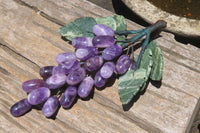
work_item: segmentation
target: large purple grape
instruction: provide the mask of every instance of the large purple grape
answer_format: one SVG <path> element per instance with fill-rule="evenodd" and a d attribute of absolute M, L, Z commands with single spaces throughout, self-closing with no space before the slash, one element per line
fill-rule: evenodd
<path fill-rule="evenodd" d="M 60 63 L 58 66 L 53 69 L 53 75 L 58 74 L 68 74 L 72 71 L 76 70 L 76 69 L 80 68 L 80 62 L 77 60 L 73 61 L 70 62 L 72 63 L 66 62 Z"/>
<path fill-rule="evenodd" d="M 106 79 L 102 77 L 101 78 L 100 71 L 98 71 L 95 76 L 94 81 L 95 86 L 100 88 L 104 86 L 106 83 L 107 79 Z"/>
<path fill-rule="evenodd" d="M 56 96 L 52 96 L 51 98 L 50 96 L 44 104 L 42 108 L 42 110 L 43 114 L 47 117 L 51 117 L 56 111 L 59 105 L 59 101 L 57 97 Z"/>
<path fill-rule="evenodd" d="M 94 47 L 101 48 L 105 48 L 110 46 L 114 44 L 115 42 L 115 40 L 113 36 L 95 36 L 92 41 L 92 42 L 94 46 Z"/>
<path fill-rule="evenodd" d="M 116 65 L 115 69 L 118 74 L 124 74 L 128 69 L 130 67 L 131 61 L 128 55 L 123 55 L 121 56 L 120 56 L 116 63 Z"/>
<path fill-rule="evenodd" d="M 93 33 L 97 36 L 103 35 L 114 36 L 114 32 L 113 29 L 105 25 L 101 24 L 96 24 L 93 28 Z"/>
<path fill-rule="evenodd" d="M 34 90 L 39 88 L 40 87 L 44 87 L 45 85 L 45 84 L 44 80 L 38 79 L 34 79 L 26 81 L 25 81 L 22 85 L 23 90 L 26 92 L 30 92 Z"/>
<path fill-rule="evenodd" d="M 28 95 L 28 102 L 33 105 L 36 105 L 42 103 L 47 100 L 50 95 L 50 90 L 49 89 L 45 87 L 40 87 L 42 88 L 39 88 L 30 92 Z"/>
<path fill-rule="evenodd" d="M 60 73 L 59 75 L 59 73 L 54 75 L 53 75 L 46 80 L 46 84 L 49 89 L 56 89 L 61 87 L 66 83 L 67 77 L 65 74 Z"/>
<path fill-rule="evenodd" d="M 11 114 L 16 117 L 20 116 L 27 112 L 27 111 L 31 109 L 32 105 L 29 103 L 27 99 L 23 99 L 19 101 L 12 106 L 10 110 Z"/>
<path fill-rule="evenodd" d="M 71 74 L 70 72 L 68 76 L 67 77 L 67 82 L 68 84 L 73 86 L 74 85 L 78 84 L 79 83 L 85 78 L 86 74 L 85 70 L 82 68 L 80 68 L 76 70 L 71 72 Z"/>
<path fill-rule="evenodd" d="M 110 45 L 112 46 L 105 48 L 107 49 L 104 49 L 102 53 L 102 57 L 106 60 L 112 60 L 118 56 L 122 53 L 122 49 L 120 45 L 115 45 L 117 44 L 113 45 Z"/>
<path fill-rule="evenodd" d="M 42 67 L 40 70 L 40 76 L 45 80 L 51 76 L 52 74 L 52 72 L 55 66 L 44 66 L 46 67 Z"/>
<path fill-rule="evenodd" d="M 107 62 L 101 67 L 100 72 L 101 77 L 105 78 L 105 79 L 109 78 L 113 75 L 115 68 L 115 64 L 112 62 Z"/>
<path fill-rule="evenodd" d="M 76 59 L 76 57 L 74 53 L 61 53 L 57 55 L 56 60 L 58 64 L 62 63 L 63 62 L 69 62 L 77 60 Z"/>
<path fill-rule="evenodd" d="M 60 100 L 60 102 L 61 106 L 65 108 L 69 108 L 71 106 L 77 95 L 77 88 L 73 86 L 69 86 L 65 91 L 62 96 Z"/>
<path fill-rule="evenodd" d="M 72 42 L 73 47 L 77 49 L 77 48 L 82 47 L 92 47 L 93 46 L 92 42 L 92 38 L 86 37 L 77 37 L 73 39 Z"/>
<path fill-rule="evenodd" d="M 86 77 L 81 83 L 78 88 L 78 95 L 82 98 L 86 98 L 90 93 L 92 89 L 94 84 L 94 80 L 90 77 Z"/>
<path fill-rule="evenodd" d="M 75 53 L 77 58 L 81 60 L 85 60 L 93 56 L 98 55 L 98 50 L 94 47 L 81 47 L 77 49 L 76 48 L 76 53 Z"/>
<path fill-rule="evenodd" d="M 88 71 L 94 71 L 98 69 L 102 66 L 103 62 L 103 58 L 99 56 L 95 56 L 93 57 L 92 57 L 85 61 L 84 66 Z"/>

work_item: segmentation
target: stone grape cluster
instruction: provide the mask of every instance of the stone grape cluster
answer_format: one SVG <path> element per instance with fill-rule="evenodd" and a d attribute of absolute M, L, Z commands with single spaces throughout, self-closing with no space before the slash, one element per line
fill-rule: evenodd
<path fill-rule="evenodd" d="M 12 106 L 10 110 L 12 115 L 16 117 L 21 116 L 29 110 L 35 105 L 42 105 L 42 113 L 47 117 L 51 117 L 56 111 L 60 105 L 64 108 L 69 108 L 73 103 L 77 96 L 81 98 L 85 98 L 89 96 L 91 92 L 94 87 L 100 88 L 104 86 L 109 78 L 111 78 L 114 73 L 121 75 L 125 73 L 129 68 L 135 69 L 135 62 L 128 55 L 124 54 L 122 47 L 115 42 L 115 34 L 113 30 L 109 27 L 105 25 L 101 24 L 96 24 L 93 28 L 94 38 L 84 37 L 77 37 L 72 40 L 72 44 L 75 49 L 75 53 L 64 53 L 58 54 L 56 58 L 57 66 L 45 66 L 40 69 L 40 74 L 43 79 L 33 79 L 26 81 L 22 84 L 22 89 L 28 94 L 27 98 L 17 102 Z M 57 91 L 57 95 L 53 93 L 51 93 Z"/>

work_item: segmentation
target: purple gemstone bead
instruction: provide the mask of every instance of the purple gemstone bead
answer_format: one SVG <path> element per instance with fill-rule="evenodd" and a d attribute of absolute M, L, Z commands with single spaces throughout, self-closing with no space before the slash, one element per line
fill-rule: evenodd
<path fill-rule="evenodd" d="M 19 101 L 12 106 L 10 110 L 11 114 L 16 117 L 20 116 L 27 112 L 27 111 L 31 109 L 32 105 L 29 103 L 27 99 L 23 99 Z"/>
<path fill-rule="evenodd" d="M 93 47 L 92 40 L 92 38 L 86 37 L 77 37 L 73 39 L 72 42 L 73 47 L 77 49 L 77 48 L 82 47 Z"/>
<path fill-rule="evenodd" d="M 45 87 L 40 87 L 42 88 L 39 88 L 30 92 L 28 95 L 28 102 L 33 105 L 36 105 L 42 103 L 47 100 L 50 95 L 50 90 L 49 89 Z"/>
<path fill-rule="evenodd" d="M 44 87 L 45 85 L 45 84 L 44 80 L 38 79 L 34 79 L 26 81 L 25 81 L 22 85 L 23 90 L 26 92 L 30 92 L 34 90 L 39 88 L 40 87 Z"/>
<path fill-rule="evenodd" d="M 93 56 L 98 55 L 98 50 L 94 47 L 82 47 L 77 49 L 76 48 L 76 53 L 75 53 L 77 58 L 84 61 L 85 60 Z"/>
<path fill-rule="evenodd" d="M 93 28 L 93 33 L 97 36 L 103 35 L 114 36 L 114 32 L 113 29 L 105 25 L 101 24 L 96 24 Z"/>
<path fill-rule="evenodd" d="M 72 63 L 66 62 L 64 62 L 60 64 L 56 67 L 53 69 L 53 75 L 58 74 L 68 74 L 72 71 L 76 70 L 76 69 L 80 68 L 80 62 L 77 60 L 73 61 L 70 62 Z"/>
<path fill-rule="evenodd" d="M 57 63 L 59 64 L 63 62 L 68 62 L 77 60 L 76 59 L 76 57 L 74 53 L 60 53 L 62 54 L 58 54 L 56 58 Z"/>
<path fill-rule="evenodd" d="M 120 45 L 115 45 L 117 44 L 113 45 L 110 45 L 112 46 L 105 48 L 107 49 L 104 49 L 102 53 L 102 57 L 106 60 L 112 60 L 118 56 L 122 53 L 122 49 Z"/>
<path fill-rule="evenodd" d="M 45 80 L 51 76 L 52 74 L 52 72 L 55 66 L 44 66 L 46 67 L 42 67 L 40 70 L 40 76 Z"/>
<path fill-rule="evenodd" d="M 86 98 L 90 93 L 92 89 L 94 84 L 94 80 L 90 77 L 86 77 L 81 83 L 78 88 L 78 95 L 82 98 Z"/>
<path fill-rule="evenodd" d="M 117 61 L 116 64 L 115 69 L 118 74 L 124 74 L 128 69 L 130 67 L 131 61 L 128 55 L 121 55 Z"/>
<path fill-rule="evenodd" d="M 73 86 L 74 85 L 78 84 L 79 83 L 85 78 L 86 74 L 85 70 L 82 68 L 80 68 L 76 70 L 71 72 L 71 74 L 70 72 L 68 76 L 67 77 L 67 82 L 68 84 Z"/>
<path fill-rule="evenodd" d="M 101 48 L 105 48 L 110 46 L 114 44 L 115 42 L 115 40 L 113 36 L 95 36 L 92 41 L 92 42 L 94 46 L 94 47 Z"/>
<path fill-rule="evenodd" d="M 52 96 L 51 98 L 50 96 L 44 104 L 42 109 L 42 113 L 47 117 L 51 117 L 56 111 L 59 105 L 59 101 L 57 97 L 56 96 Z"/>
<path fill-rule="evenodd" d="M 99 56 L 95 56 L 93 57 L 92 57 L 85 61 L 84 66 L 88 71 L 94 71 L 98 69 L 102 66 L 103 62 L 103 58 Z"/>
<path fill-rule="evenodd" d="M 100 71 L 98 71 L 95 76 L 94 81 L 95 86 L 100 88 L 104 86 L 106 83 L 107 79 L 106 79 L 102 77 L 101 78 Z"/>
<path fill-rule="evenodd" d="M 46 80 L 46 84 L 49 89 L 56 89 L 61 87 L 66 83 L 67 77 L 65 74 L 60 73 L 59 75 L 59 73 L 54 75 L 53 75 Z"/>
<path fill-rule="evenodd" d="M 101 77 L 105 78 L 105 79 L 109 78 L 113 75 L 115 68 L 115 64 L 112 62 L 107 62 L 101 67 L 100 72 Z"/>
<path fill-rule="evenodd" d="M 130 70 L 131 68 L 131 70 L 135 70 L 136 68 L 136 62 L 133 60 L 131 60 Z"/>
<path fill-rule="evenodd" d="M 65 91 L 62 96 L 60 100 L 60 102 L 61 106 L 65 108 L 69 108 L 71 106 L 77 95 L 77 88 L 73 86 L 69 86 Z"/>

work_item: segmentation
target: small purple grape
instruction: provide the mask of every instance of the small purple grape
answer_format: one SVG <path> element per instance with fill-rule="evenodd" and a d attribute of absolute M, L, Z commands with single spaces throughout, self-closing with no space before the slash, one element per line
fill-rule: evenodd
<path fill-rule="evenodd" d="M 101 78 L 100 71 L 98 71 L 95 76 L 94 81 L 95 86 L 100 88 L 104 86 L 106 83 L 107 79 L 106 79 L 102 77 Z"/>
<path fill-rule="evenodd" d="M 94 25 L 93 29 L 93 33 L 97 36 L 103 35 L 114 36 L 114 32 L 113 29 L 105 25 L 101 24 L 97 24 L 95 25 Z"/>
<path fill-rule="evenodd" d="M 28 94 L 28 102 L 32 105 L 37 105 L 41 103 L 42 103 L 47 100 L 50 95 L 50 90 L 46 87 L 41 87 L 37 89 L 32 91 Z"/>
<path fill-rule="evenodd" d="M 130 70 L 131 68 L 131 70 L 135 70 L 136 68 L 136 62 L 133 60 L 131 60 Z"/>
<path fill-rule="evenodd" d="M 30 92 L 34 90 L 39 88 L 40 87 L 45 87 L 45 81 L 40 79 L 33 79 L 23 82 L 22 87 L 25 92 Z"/>
<path fill-rule="evenodd" d="M 94 84 L 94 80 L 90 77 L 86 77 L 81 83 L 78 88 L 78 95 L 82 98 L 86 98 L 90 93 L 92 89 Z"/>
<path fill-rule="evenodd" d="M 92 38 L 86 37 L 77 37 L 73 39 L 72 42 L 73 47 L 77 49 L 77 48 L 82 47 L 93 47 L 92 40 Z"/>
<path fill-rule="evenodd" d="M 117 61 L 116 64 L 115 69 L 118 74 L 124 74 L 128 69 L 130 67 L 131 61 L 128 55 L 121 55 Z"/>
<path fill-rule="evenodd" d="M 62 96 L 60 100 L 60 102 L 61 106 L 65 108 L 69 108 L 71 106 L 77 95 L 77 88 L 73 86 L 69 86 L 65 91 Z"/>
<path fill-rule="evenodd" d="M 69 62 L 77 60 L 76 59 L 76 57 L 74 53 L 61 53 L 57 55 L 56 60 L 58 64 L 62 63 L 63 62 Z"/>
<path fill-rule="evenodd" d="M 53 75 L 58 74 L 68 74 L 72 71 L 76 70 L 76 69 L 80 68 L 80 62 L 78 60 L 74 60 L 76 61 L 72 61 L 69 65 L 69 62 L 65 62 L 61 63 L 56 67 L 53 69 Z"/>
<path fill-rule="evenodd" d="M 107 62 L 101 67 L 100 72 L 101 77 L 102 77 L 106 79 L 110 78 L 113 74 L 115 69 L 115 64 L 112 62 Z"/>
<path fill-rule="evenodd" d="M 50 96 L 44 104 L 42 108 L 42 113 L 47 117 L 51 117 L 56 111 L 59 105 L 59 101 L 57 97 L 56 96 L 52 96 L 51 98 Z"/>
<path fill-rule="evenodd" d="M 16 117 L 20 116 L 24 114 L 31 109 L 32 105 L 29 103 L 27 99 L 23 99 L 19 101 L 12 106 L 10 110 L 11 114 L 15 117 Z"/>
<path fill-rule="evenodd" d="M 59 75 L 59 73 L 54 75 L 53 75 L 46 80 L 46 84 L 49 89 L 56 89 L 61 87 L 66 83 L 67 77 L 65 74 L 60 73 Z"/>
<path fill-rule="evenodd" d="M 92 42 L 94 46 L 95 47 L 100 48 L 104 48 L 108 47 L 112 45 L 114 45 L 115 41 L 114 37 L 112 36 L 95 36 L 92 41 Z"/>
<path fill-rule="evenodd" d="M 55 66 L 47 66 L 40 68 L 40 76 L 45 80 L 51 76 L 52 74 L 52 72 Z"/>
<path fill-rule="evenodd" d="M 104 49 L 102 53 L 102 57 L 106 60 L 112 60 L 117 57 L 122 53 L 122 47 L 119 45 L 113 44 L 115 45 L 111 45 L 111 46 Z"/>
<path fill-rule="evenodd" d="M 67 77 L 67 82 L 68 84 L 73 86 L 74 85 L 78 84 L 79 83 L 85 78 L 86 74 L 85 70 L 82 68 L 80 68 L 76 70 L 71 72 L 71 74 L 70 72 L 68 76 Z"/>
<path fill-rule="evenodd" d="M 103 62 L 103 58 L 99 56 L 95 56 L 93 57 L 92 57 L 85 61 L 84 66 L 86 69 L 86 70 L 90 71 L 94 71 L 98 69 L 102 66 Z"/>
<path fill-rule="evenodd" d="M 76 49 L 76 52 L 75 53 L 77 58 L 83 61 L 88 59 L 89 58 L 93 56 L 98 55 L 98 50 L 94 47 L 83 47 Z"/>

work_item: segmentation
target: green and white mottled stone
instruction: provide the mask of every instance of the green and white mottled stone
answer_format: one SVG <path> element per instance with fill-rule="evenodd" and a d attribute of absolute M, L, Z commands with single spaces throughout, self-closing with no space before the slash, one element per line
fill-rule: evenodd
<path fill-rule="evenodd" d="M 142 68 L 140 69 L 139 69 L 135 71 L 131 70 L 129 71 L 119 78 L 118 85 L 118 90 L 122 104 L 128 104 L 138 92 L 144 83 L 145 81 L 146 74 L 146 70 Z"/>
<path fill-rule="evenodd" d="M 108 17 L 101 18 L 97 18 L 96 20 L 97 24 L 103 24 L 108 26 L 114 30 L 115 31 L 117 27 L 115 19 L 112 17 L 108 16 Z"/>

